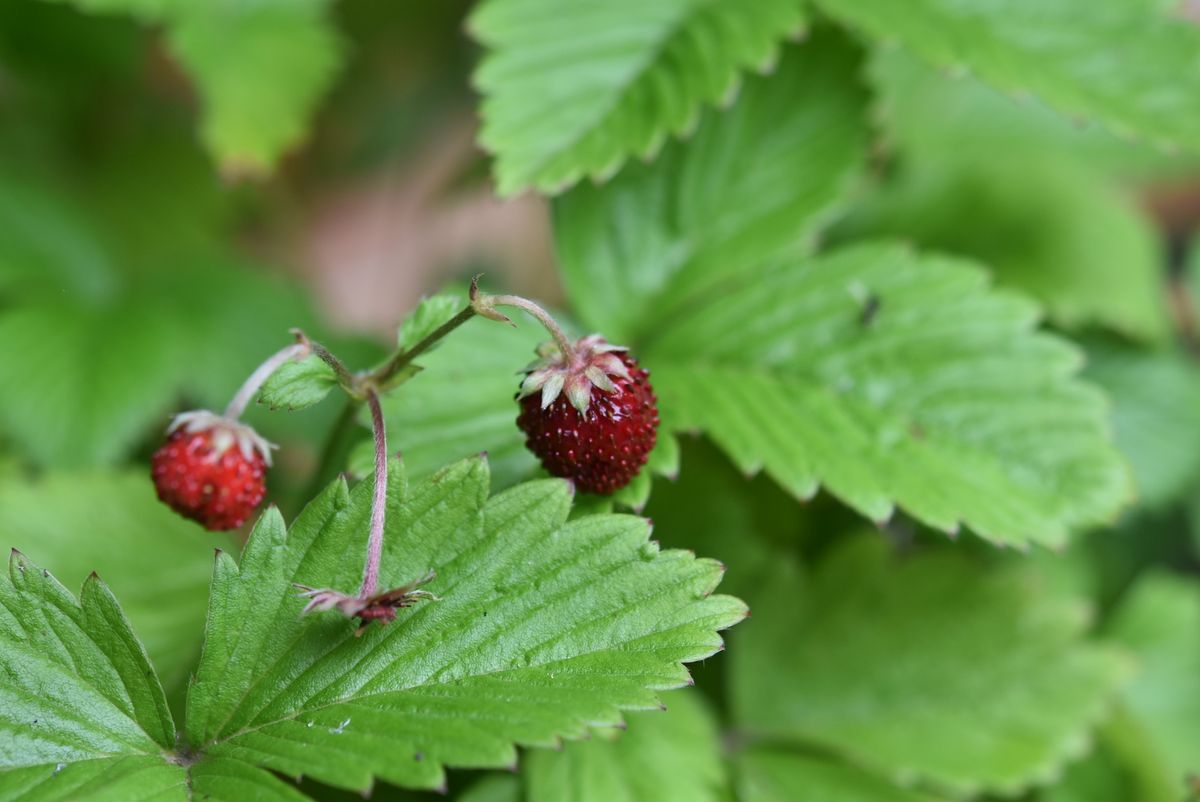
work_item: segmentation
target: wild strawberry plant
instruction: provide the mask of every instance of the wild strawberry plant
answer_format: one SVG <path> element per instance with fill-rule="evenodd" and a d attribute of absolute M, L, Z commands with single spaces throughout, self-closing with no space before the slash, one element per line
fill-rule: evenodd
<path fill-rule="evenodd" d="M 900 802 L 1016 798 L 1039 802 L 1179 802 L 1200 784 L 1200 442 L 1195 188 L 1200 169 L 1200 28 L 1194 3 L 801 0 L 493 0 L 420 9 L 364 0 L 253 3 L 13 0 L 0 6 L 0 528 L 13 553 L 0 585 L 0 800 L 420 798 L 429 789 L 469 802 Z M 545 198 L 562 295 L 543 282 L 550 305 L 516 293 L 492 264 L 454 264 L 458 278 L 410 309 L 386 347 L 332 331 L 297 285 L 252 266 L 266 252 L 285 262 L 305 204 L 369 167 L 384 173 L 431 119 L 453 118 L 470 79 L 491 177 L 468 169 L 447 184 Z"/>

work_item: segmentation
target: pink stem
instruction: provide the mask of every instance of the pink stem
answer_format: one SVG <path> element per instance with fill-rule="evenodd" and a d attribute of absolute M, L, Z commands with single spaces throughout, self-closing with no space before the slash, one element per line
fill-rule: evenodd
<path fill-rule="evenodd" d="M 373 387 L 366 391 L 366 400 L 370 409 L 375 441 L 375 479 L 367 557 L 359 596 L 364 599 L 373 596 L 377 593 L 382 552 L 385 520 L 388 474 L 386 434 L 382 411 L 378 395 Z"/>
<path fill-rule="evenodd" d="M 493 306 L 509 306 L 521 309 L 533 316 L 544 326 L 554 339 L 568 364 L 575 365 L 578 361 L 574 347 L 570 340 L 554 318 L 540 306 L 534 302 L 519 296 L 511 295 L 495 295 L 488 298 Z"/>

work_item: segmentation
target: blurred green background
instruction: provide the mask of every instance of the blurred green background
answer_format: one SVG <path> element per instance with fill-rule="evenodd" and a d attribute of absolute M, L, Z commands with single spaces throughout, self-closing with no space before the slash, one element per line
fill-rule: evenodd
<path fill-rule="evenodd" d="M 0 4 L 0 534 L 76 588 L 88 571 L 100 567 L 146 642 L 176 706 L 197 650 L 210 570 L 208 546 L 232 546 L 240 536 L 211 536 L 160 508 L 145 477 L 147 462 L 172 411 L 224 404 L 245 376 L 298 326 L 331 345 L 355 367 L 367 367 L 390 351 L 397 323 L 426 294 L 485 271 L 489 286 L 563 305 L 545 201 L 529 193 L 503 202 L 494 197 L 488 158 L 475 144 L 478 99 L 470 86 L 479 51 L 462 30 L 470 4 L 458 1 L 341 0 L 328 8 L 332 23 L 312 58 L 267 49 L 263 64 L 224 65 L 219 44 L 146 6 L 133 15 L 90 13 L 62 3 L 4 0 Z M 1178 736 L 1163 750 L 1172 766 L 1200 765 L 1200 732 L 1178 696 L 1174 634 L 1169 627 L 1195 594 L 1200 551 L 1200 161 L 1061 117 L 1031 98 L 1011 98 L 967 77 L 945 75 L 897 49 L 863 47 L 864 80 L 873 92 L 870 168 L 846 214 L 823 237 L 830 245 L 880 233 L 977 259 L 994 268 L 997 284 L 1033 295 L 1044 305 L 1047 323 L 1085 346 L 1088 376 L 1110 392 L 1117 444 L 1131 463 L 1139 498 L 1113 526 L 1082 536 L 1067 558 L 1039 551 L 1029 558 L 1057 592 L 1070 591 L 1096 601 L 1099 630 L 1147 650 L 1166 667 L 1132 692 L 1160 729 Z M 817 561 L 863 522 L 825 496 L 803 509 L 763 477 L 747 481 L 702 439 L 686 440 L 680 481 L 658 483 L 647 510 L 663 543 L 721 557 L 730 564 L 729 592 L 751 596 L 778 552 Z M 512 424 L 513 375 L 540 336 L 529 328 L 483 352 L 492 335 L 473 324 L 437 355 L 446 373 L 419 379 L 388 405 L 393 440 L 420 472 L 487 448 L 502 484 L 533 470 Z M 368 432 L 332 401 L 292 415 L 252 408 L 248 419 L 281 448 L 269 495 L 291 517 L 310 496 L 332 438 L 344 467 Z M 1106 796 L 1114 787 L 1135 788 L 1148 776 L 1119 714 L 1097 741 L 1120 759 L 1078 763 L 1063 790 L 1045 791 L 1045 801 L 1172 798 L 1162 789 Z M 463 392 L 464 405 L 440 411 L 432 401 L 447 385 L 460 387 L 479 362 L 509 364 Z M 213 117 L 211 92 L 263 114 L 246 130 Z M 272 128 L 293 79 L 304 91 L 300 128 Z M 885 532 L 901 546 L 930 537 L 901 515 Z M 954 547 L 990 565 L 1012 559 L 966 537 Z M 698 670 L 701 686 L 720 689 L 721 662 Z M 301 41 L 312 31 L 285 14 Z"/>

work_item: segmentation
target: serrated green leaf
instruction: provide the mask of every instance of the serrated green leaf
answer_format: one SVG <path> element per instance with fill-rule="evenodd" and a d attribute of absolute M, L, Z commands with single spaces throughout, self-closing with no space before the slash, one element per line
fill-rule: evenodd
<path fill-rule="evenodd" d="M 852 767 L 829 760 L 806 755 L 757 747 L 740 756 L 737 761 L 738 786 L 742 802 L 933 802 L 930 797 L 900 788 Z"/>
<path fill-rule="evenodd" d="M 987 571 L 952 550 L 904 559 L 889 557 L 878 537 L 859 539 L 835 551 L 808 582 L 778 571 L 755 601 L 755 616 L 731 649 L 735 718 L 749 733 L 819 745 L 901 783 L 923 778 L 962 793 L 992 790 L 1011 793 L 1049 777 L 1068 758 L 1079 753 L 1093 724 L 1103 714 L 1128 666 L 1121 654 L 1081 639 L 1088 619 L 1084 606 L 1040 590 L 1035 578 L 1010 569 Z"/>
<path fill-rule="evenodd" d="M 142 802 L 189 802 L 186 772 L 181 766 L 168 764 L 160 756 L 142 755 L 117 756 L 73 762 L 55 762 L 7 771 L 0 767 L 0 799 L 4 802 L 26 802 L 33 799 L 39 802 L 128 802 L 133 799 Z M 235 802 L 214 798 L 210 802 Z"/>
<path fill-rule="evenodd" d="M 651 366 L 666 429 L 706 431 L 748 474 L 762 469 L 799 498 L 812 497 L 819 485 L 872 520 L 888 519 L 895 503 L 926 524 L 953 532 L 961 521 L 983 537 L 1002 543 L 1062 545 L 1071 529 L 1110 519 L 1130 493 L 1128 474 L 1108 439 L 1105 403 L 1097 391 L 1073 378 L 1081 358 L 1066 342 L 1034 331 L 1037 310 L 1022 297 L 990 289 L 984 272 L 964 261 L 915 254 L 904 247 L 872 244 L 745 274 L 741 284 L 694 308 L 643 348 L 644 361 Z"/>
<path fill-rule="evenodd" d="M 0 795 L 13 790 L 40 798 L 63 798 L 62 785 L 77 787 L 104 780 L 97 797 L 114 798 L 103 790 L 108 784 L 136 783 L 137 788 L 182 786 L 182 771 L 164 759 L 175 746 L 175 729 L 157 676 L 108 588 L 94 574 L 86 580 L 78 600 L 49 573 L 14 550 L 6 576 L 0 578 Z"/>
<path fill-rule="evenodd" d="M 692 128 L 701 109 L 732 95 L 744 71 L 769 65 L 783 36 L 799 30 L 804 18 L 797 0 L 660 0 L 656 2 L 583 0 L 565 5 L 549 0 L 488 0 L 474 13 L 469 26 L 488 52 L 474 79 L 483 94 L 481 144 L 497 154 L 496 174 L 500 193 L 508 195 L 528 186 L 555 193 L 583 177 L 608 178 L 631 155 L 651 156 L 668 136 L 684 134 Z"/>
<path fill-rule="evenodd" d="M 1112 416 L 1117 445 L 1131 464 L 1140 504 L 1159 508 L 1181 498 L 1194 488 L 1200 473 L 1200 370 L 1185 356 L 1170 352 L 1150 352 L 1095 345 L 1088 350 L 1087 377 L 1101 386 L 1112 399 Z"/>
<path fill-rule="evenodd" d="M 1160 574 L 1152 574 L 1140 580 L 1114 617 L 1108 634 L 1135 652 L 1139 671 L 1125 693 L 1128 707 L 1141 725 L 1143 732 L 1141 740 L 1160 756 L 1172 781 L 1181 783 L 1186 774 L 1198 772 L 1197 757 L 1200 753 L 1200 585 L 1194 579 Z"/>
<path fill-rule="evenodd" d="M 535 357 L 536 346 L 548 337 L 538 324 L 524 320 L 516 330 L 479 317 L 464 324 L 445 340 L 438 350 L 421 358 L 424 371 L 405 385 L 403 391 L 383 397 L 383 405 L 391 447 L 404 455 L 406 466 L 414 477 L 426 475 L 451 461 L 486 451 L 497 487 L 505 487 L 532 473 L 537 461 L 524 447 L 524 436 L 516 426 L 518 407 L 513 399 L 520 384 L 519 371 Z M 351 460 L 359 475 L 369 475 L 373 470 L 373 458 L 369 446 L 362 447 Z"/>
<path fill-rule="evenodd" d="M 397 338 L 398 346 L 401 350 L 407 351 L 435 332 L 438 328 L 447 323 L 466 307 L 465 295 L 453 294 L 439 294 L 421 300 L 417 307 L 402 323 L 399 329 Z M 439 342 L 432 347 L 438 347 Z"/>
<path fill-rule="evenodd" d="M 567 745 L 560 751 L 536 750 L 525 755 L 523 770 L 526 802 L 719 802 L 726 781 L 716 723 L 697 695 L 682 691 L 665 697 L 668 712 L 647 712 L 629 715 L 627 731 Z"/>
<path fill-rule="evenodd" d="M 811 249 L 816 232 L 839 210 L 860 168 L 865 148 L 864 92 L 855 80 L 859 56 L 848 43 L 827 31 L 802 45 L 785 48 L 774 75 L 748 80 L 734 107 L 725 113 L 708 113 L 690 142 L 669 146 L 655 164 L 631 166 L 610 184 L 601 187 L 581 186 L 554 202 L 555 243 L 567 288 L 582 321 L 614 342 L 630 345 L 723 279 L 735 276 L 768 256 Z"/>
<path fill-rule="evenodd" d="M 193 79 L 203 112 L 201 137 L 229 175 L 258 174 L 269 171 L 283 153 L 300 142 L 317 101 L 331 83 L 340 59 L 341 43 L 327 20 L 327 0 L 269 0 L 260 3 L 241 0 L 211 0 L 199 3 L 186 0 L 68 0 L 84 10 L 102 13 L 128 13 L 147 23 L 165 25 L 168 47 Z"/>
<path fill-rule="evenodd" d="M 120 597 L 129 620 L 142 639 L 160 677 L 168 689 L 181 683 L 198 655 L 211 571 L 212 547 L 232 544 L 229 535 L 209 533 L 173 513 L 156 499 L 148 474 L 142 472 L 53 474 L 34 481 L 13 479 L 0 482 L 0 547 L 20 549 L 35 561 L 55 563 L 56 573 L 68 585 L 79 586 L 90 572 L 98 572 Z"/>
<path fill-rule="evenodd" d="M 189 801 L 197 799 L 214 802 L 242 802 L 247 799 L 256 802 L 309 802 L 310 797 L 268 772 L 241 761 L 222 758 L 208 757 L 188 767 Z"/>
<path fill-rule="evenodd" d="M 902 4 L 884 0 L 819 0 L 818 5 L 832 16 L 887 41 L 898 41 L 940 68 L 969 69 L 1004 91 L 1033 93 L 1063 112 L 1098 119 L 1122 134 L 1135 134 L 1151 141 L 1200 151 L 1200 114 L 1193 99 L 1200 94 L 1200 29 L 1165 9 L 1122 0 L 1012 0 L 966 3 L 950 0 L 923 0 Z"/>
<path fill-rule="evenodd" d="M 338 383 L 337 377 L 330 366 L 314 354 L 303 360 L 287 362 L 275 371 L 264 384 L 259 395 L 259 402 L 274 408 L 297 410 L 306 408 L 321 402 Z"/>
<path fill-rule="evenodd" d="M 1125 192 L 1091 171 L 1042 155 L 1014 161 L 981 156 L 977 162 L 957 156 L 915 165 L 888 184 L 858 211 L 842 233 L 905 238 L 923 247 L 974 258 L 996 270 L 997 283 L 1025 291 L 1044 304 L 1049 318 L 1066 329 L 1102 325 L 1132 338 L 1161 343 L 1169 337 L 1159 234 L 1150 220 Z"/>
<path fill-rule="evenodd" d="M 566 523 L 571 499 L 567 483 L 555 480 L 528 483 L 489 499 L 487 463 L 477 459 L 461 462 L 410 488 L 399 463 L 390 479 L 387 539 L 381 575 L 385 584 L 411 580 L 433 567 L 439 575 L 428 587 L 442 599 L 414 608 L 389 627 L 374 627 L 356 639 L 354 623 L 335 616 L 298 617 L 304 601 L 294 597 L 292 582 L 337 588 L 357 585 L 368 526 L 371 484 L 364 481 L 351 494 L 338 482 L 307 507 L 288 532 L 274 510 L 263 515 L 238 565 L 224 554 L 217 561 L 203 656 L 188 698 L 188 737 L 206 756 L 235 759 L 345 788 L 366 789 L 376 778 L 407 787 L 436 787 L 444 781 L 443 766 L 505 766 L 515 761 L 515 744 L 543 745 L 583 735 L 589 726 L 617 724 L 621 710 L 655 706 L 655 691 L 685 684 L 688 675 L 680 662 L 698 659 L 720 648 L 717 632 L 743 618 L 746 608 L 734 598 L 710 595 L 720 577 L 720 565 L 680 552 L 661 552 L 647 541 L 647 522 L 628 516 L 593 516 Z"/>

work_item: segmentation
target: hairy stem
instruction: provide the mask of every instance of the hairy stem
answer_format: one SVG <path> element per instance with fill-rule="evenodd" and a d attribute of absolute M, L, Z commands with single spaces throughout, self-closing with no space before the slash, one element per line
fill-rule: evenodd
<path fill-rule="evenodd" d="M 339 383 L 348 393 L 355 393 L 357 385 L 356 379 L 341 360 L 324 346 L 318 342 L 310 342 L 311 352 L 332 368 L 336 375 Z"/>
<path fill-rule="evenodd" d="M 372 387 L 366 390 L 366 399 L 371 413 L 375 444 L 375 482 L 371 514 L 367 556 L 359 596 L 364 599 L 377 594 L 385 521 L 387 482 L 387 447 L 385 427 L 381 406 L 377 391 Z"/>
<path fill-rule="evenodd" d="M 577 362 L 574 345 L 554 318 L 539 305 L 532 301 L 519 296 L 511 295 L 494 295 L 486 297 L 490 306 L 509 306 L 521 309 L 536 318 L 547 330 L 552 336 L 563 355 L 572 364 Z"/>
<path fill-rule="evenodd" d="M 246 407 L 269 377 L 282 365 L 292 360 L 304 358 L 312 351 L 312 344 L 300 335 L 297 342 L 278 351 L 256 368 L 239 389 L 229 403 L 224 413 L 224 417 L 233 420 L 239 419 Z"/>
<path fill-rule="evenodd" d="M 476 311 L 472 306 L 468 306 L 421 340 L 411 348 L 397 352 L 383 365 L 371 374 L 371 378 L 377 385 L 386 386 L 387 382 L 410 364 L 418 356 L 426 351 L 452 331 L 476 315 Z"/>

